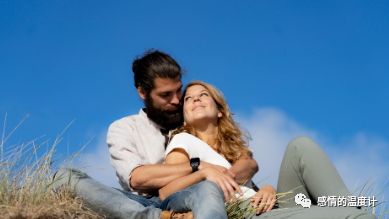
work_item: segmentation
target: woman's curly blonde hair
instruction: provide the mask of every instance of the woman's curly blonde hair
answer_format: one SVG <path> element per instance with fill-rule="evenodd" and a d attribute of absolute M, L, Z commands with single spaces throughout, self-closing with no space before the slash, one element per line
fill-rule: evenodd
<path fill-rule="evenodd" d="M 218 111 L 222 113 L 222 117 L 218 120 L 218 136 L 217 141 L 218 153 L 222 155 L 226 160 L 232 164 L 234 164 L 238 159 L 252 157 L 252 153 L 248 148 L 248 142 L 250 139 L 249 135 L 244 134 L 237 123 L 233 119 L 227 103 L 222 93 L 216 88 L 212 85 L 199 81 L 193 81 L 187 84 L 182 97 L 184 99 L 188 88 L 195 85 L 200 85 L 207 89 L 216 104 Z M 177 128 L 179 129 L 173 132 L 171 138 L 172 138 L 177 134 L 184 132 L 188 133 L 197 137 L 199 137 L 194 127 L 187 125 Z"/>

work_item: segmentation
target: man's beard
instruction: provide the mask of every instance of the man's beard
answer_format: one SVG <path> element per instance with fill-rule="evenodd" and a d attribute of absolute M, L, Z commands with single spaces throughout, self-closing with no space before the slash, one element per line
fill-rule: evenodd
<path fill-rule="evenodd" d="M 174 105 L 168 108 L 162 109 L 154 107 L 152 98 L 148 95 L 146 95 L 146 97 L 144 101 L 146 107 L 146 111 L 147 117 L 160 126 L 165 129 L 168 130 L 174 129 L 183 124 L 183 113 L 182 105 L 179 106 L 178 110 L 172 112 L 168 111 L 170 109 L 178 107 L 176 106 L 178 105 Z"/>

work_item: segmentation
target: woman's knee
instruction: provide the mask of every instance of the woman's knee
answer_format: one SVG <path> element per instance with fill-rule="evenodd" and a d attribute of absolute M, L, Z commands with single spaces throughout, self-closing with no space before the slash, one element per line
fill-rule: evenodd
<path fill-rule="evenodd" d="M 221 189 L 216 183 L 212 181 L 207 180 L 199 183 L 197 188 L 198 192 L 204 196 L 211 195 L 216 195 L 219 197 L 224 198 L 224 195 Z"/>
<path fill-rule="evenodd" d="M 310 138 L 306 136 L 300 136 L 291 140 L 288 145 L 287 148 L 301 149 L 305 151 L 306 150 L 307 150 L 319 147 L 316 142 L 315 142 Z"/>

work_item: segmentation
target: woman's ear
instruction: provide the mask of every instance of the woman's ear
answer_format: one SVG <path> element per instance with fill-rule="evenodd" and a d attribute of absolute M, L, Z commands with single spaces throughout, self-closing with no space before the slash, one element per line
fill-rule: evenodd
<path fill-rule="evenodd" d="M 223 114 L 223 113 L 219 111 L 218 114 L 218 118 L 222 118 Z"/>
<path fill-rule="evenodd" d="M 183 124 L 185 127 L 187 125 L 185 121 L 184 120 Z"/>

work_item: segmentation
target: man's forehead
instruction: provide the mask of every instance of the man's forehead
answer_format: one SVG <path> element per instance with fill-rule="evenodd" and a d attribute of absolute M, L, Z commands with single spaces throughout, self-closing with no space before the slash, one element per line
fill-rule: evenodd
<path fill-rule="evenodd" d="M 155 81 L 155 89 L 158 93 L 159 92 L 166 90 L 177 89 L 181 87 L 182 87 L 181 77 L 179 76 L 178 75 L 175 79 L 167 78 L 156 78 Z"/>

